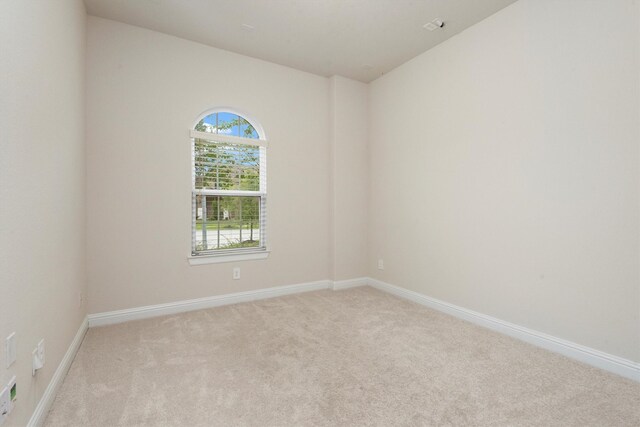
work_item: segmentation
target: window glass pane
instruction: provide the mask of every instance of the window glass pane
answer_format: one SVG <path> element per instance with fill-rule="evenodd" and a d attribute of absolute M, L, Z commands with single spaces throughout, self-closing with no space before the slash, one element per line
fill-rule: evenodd
<path fill-rule="evenodd" d="M 239 117 L 235 114 L 224 112 L 219 112 L 218 115 L 218 121 L 217 125 L 218 133 L 230 136 L 240 136 Z"/>
<path fill-rule="evenodd" d="M 240 136 L 247 138 L 249 138 L 258 139 L 258 135 L 256 131 L 252 125 L 245 119 L 241 117 L 239 118 L 240 124 Z"/>
<path fill-rule="evenodd" d="M 222 112 L 218 113 L 213 113 L 206 116 L 195 126 L 195 130 L 202 132 L 217 133 L 232 136 L 238 136 L 246 138 L 258 139 L 259 137 L 254 127 L 244 118 L 235 114 L 226 112 Z"/>
<path fill-rule="evenodd" d="M 194 148 L 194 159 L 195 189 L 214 189 L 260 191 L 260 147 L 236 144 L 222 143 L 212 143 L 199 139 L 195 139 Z"/>
<path fill-rule="evenodd" d="M 232 249 L 256 247 L 260 247 L 260 197 L 214 196 L 204 196 L 196 195 L 196 209 L 195 238 L 196 242 L 195 251 L 201 251 L 223 249 Z"/>
<path fill-rule="evenodd" d="M 195 130 L 202 132 L 217 133 L 216 123 L 217 117 L 217 112 L 212 114 L 208 115 L 204 118 L 195 126 Z"/>

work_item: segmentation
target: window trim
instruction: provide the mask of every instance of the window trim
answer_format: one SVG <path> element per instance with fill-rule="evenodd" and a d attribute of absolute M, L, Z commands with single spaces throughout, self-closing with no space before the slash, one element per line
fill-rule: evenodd
<path fill-rule="evenodd" d="M 262 126 L 242 113 L 232 108 L 215 108 L 207 111 L 199 116 L 193 127 L 189 131 L 192 152 L 190 168 L 191 176 L 191 196 L 193 201 L 193 195 L 220 196 L 252 196 L 261 198 L 261 222 L 260 227 L 261 239 L 265 242 L 264 246 L 251 248 L 237 249 L 204 251 L 198 254 L 194 254 L 195 219 L 193 206 L 191 210 L 191 230 L 192 236 L 188 261 L 190 265 L 196 265 L 266 259 L 270 253 L 267 237 L 266 226 L 266 202 L 267 198 L 266 183 L 266 158 L 267 140 Z M 255 146 L 260 147 L 261 157 L 264 153 L 265 158 L 260 160 L 265 165 L 265 169 L 260 171 L 260 191 L 195 189 L 193 180 L 194 168 L 193 160 L 195 139 L 201 139 L 216 142 Z M 258 138 L 247 138 L 214 133 L 195 131 L 194 127 L 201 120 L 211 114 L 224 112 L 235 114 L 247 121 L 256 131 Z"/>
<path fill-rule="evenodd" d="M 267 259 L 271 251 L 267 249 L 261 249 L 259 250 L 247 250 L 247 252 L 242 254 L 236 253 L 214 254 L 192 255 L 188 257 L 189 264 L 193 266 L 196 265 L 201 265 L 221 263 L 244 261 Z"/>

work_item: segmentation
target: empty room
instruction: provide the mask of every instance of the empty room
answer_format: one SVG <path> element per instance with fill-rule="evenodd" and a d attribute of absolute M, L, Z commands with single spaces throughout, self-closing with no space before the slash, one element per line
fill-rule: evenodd
<path fill-rule="evenodd" d="M 640 426 L 640 0 L 0 0 L 0 426 L 81 426 Z"/>

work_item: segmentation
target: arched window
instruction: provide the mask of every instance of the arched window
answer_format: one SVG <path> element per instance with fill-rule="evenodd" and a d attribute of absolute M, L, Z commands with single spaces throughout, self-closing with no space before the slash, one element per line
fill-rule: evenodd
<path fill-rule="evenodd" d="M 195 126 L 190 133 L 192 145 L 192 253 L 193 257 L 205 255 L 238 255 L 253 252 L 266 251 L 266 141 L 260 127 L 238 114 L 226 111 L 214 111 L 206 114 Z"/>

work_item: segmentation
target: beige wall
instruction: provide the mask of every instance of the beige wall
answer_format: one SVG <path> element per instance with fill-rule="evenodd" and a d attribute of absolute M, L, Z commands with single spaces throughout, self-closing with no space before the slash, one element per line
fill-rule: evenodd
<path fill-rule="evenodd" d="M 331 153 L 331 168 L 333 209 L 331 217 L 332 249 L 332 280 L 345 280 L 367 276 L 367 259 L 368 183 L 369 179 L 367 134 L 368 126 L 368 85 L 360 82 L 334 75 L 330 80 Z"/>
<path fill-rule="evenodd" d="M 16 374 L 20 399 L 7 425 L 25 425 L 88 310 L 80 298 L 88 293 L 92 313 L 324 279 L 343 280 L 368 275 L 452 303 L 636 361 L 640 360 L 640 118 L 639 2 L 522 0 L 368 85 L 337 77 L 328 79 L 131 26 L 86 16 L 81 0 L 54 2 L 0 1 L 0 201 L 0 293 L 0 340 L 16 331 L 19 361 L 0 375 L 0 385 Z M 190 267 L 190 166 L 187 130 L 205 109 L 232 106 L 260 122 L 269 138 L 268 232 L 271 255 L 267 260 Z M 46 340 L 47 365 L 32 379 L 31 351 L 42 337 Z M 85 23 L 88 27 L 86 111 L 85 106 Z M 230 270 L 242 267 L 242 280 L 232 281 Z M 378 258 L 385 260 L 385 270 L 375 269 Z"/>
<path fill-rule="evenodd" d="M 86 308 L 80 301 L 80 294 L 86 290 L 84 250 L 85 209 L 84 188 L 84 75 L 85 10 L 81 0 L 68 0 L 52 2 L 39 1 L 5 0 L 0 2 L 0 125 L 0 340 L 0 381 L 3 386 L 15 374 L 17 378 L 18 399 L 15 410 L 4 425 L 25 425 L 86 315 Z M 34 378 L 31 374 L 31 353 L 41 338 L 45 338 L 46 364 Z M 17 333 L 17 362 L 5 370 L 4 340 L 12 331 Z"/>
<path fill-rule="evenodd" d="M 640 79 L 637 1 L 583 1 L 521 0 L 371 83 L 371 163 L 370 274 L 375 278 L 486 314 L 632 360 L 640 361 L 640 272 L 639 149 Z M 385 259 L 385 271 L 374 268 L 377 257 Z"/>
<path fill-rule="evenodd" d="M 87 99 L 87 180 L 89 312 L 93 313 L 325 279 L 329 277 L 330 252 L 329 225 L 330 207 L 329 84 L 328 79 L 155 32 L 89 16 L 88 20 Z M 263 125 L 269 142 L 268 157 L 268 232 L 271 254 L 268 259 L 211 265 L 190 266 L 187 261 L 191 243 L 190 170 L 190 142 L 187 134 L 199 115 L 207 109 L 220 106 L 235 107 Z M 241 267 L 241 280 L 232 280 L 232 268 Z"/>

